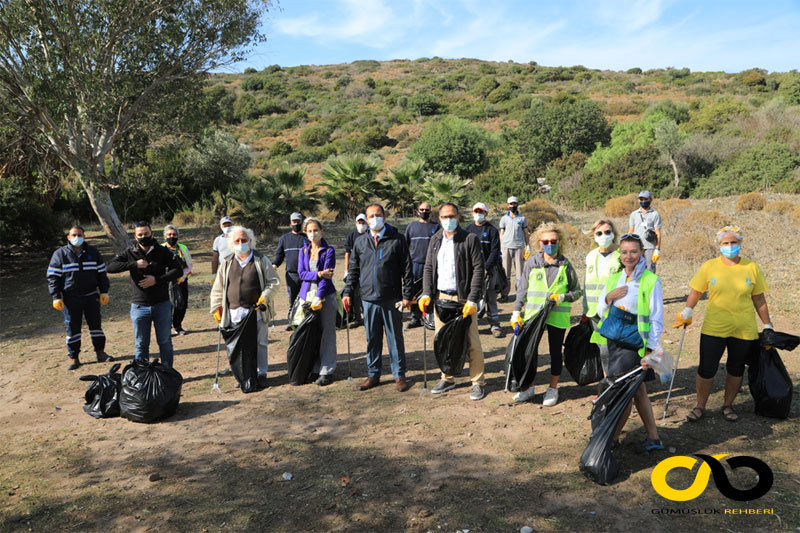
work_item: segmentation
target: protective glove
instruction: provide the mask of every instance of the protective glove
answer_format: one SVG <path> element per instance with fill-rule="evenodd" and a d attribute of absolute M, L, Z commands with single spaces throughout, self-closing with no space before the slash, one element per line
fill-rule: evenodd
<path fill-rule="evenodd" d="M 426 313 L 426 308 L 430 305 L 431 301 L 431 297 L 427 296 L 421 296 L 418 301 L 418 307 L 420 311 L 424 314 Z"/>
<path fill-rule="evenodd" d="M 581 323 L 585 323 L 590 322 L 591 319 L 587 316 L 586 315 L 582 315 L 580 321 Z"/>
<path fill-rule="evenodd" d="M 512 328 L 512 329 L 516 329 L 517 327 L 521 328 L 523 324 L 523 320 L 519 312 L 518 311 L 514 311 L 511 316 L 510 324 Z"/>
<path fill-rule="evenodd" d="M 398 301 L 397 303 L 396 301 L 395 307 L 398 311 L 402 313 L 404 306 L 402 301 Z"/>
<path fill-rule="evenodd" d="M 215 320 L 218 324 L 221 322 L 222 314 L 222 308 L 220 307 L 214 311 L 213 316 Z"/>
<path fill-rule="evenodd" d="M 345 295 L 342 299 L 342 301 L 344 308 L 347 313 L 351 313 L 351 308 L 352 302 L 350 297 Z"/>
<path fill-rule="evenodd" d="M 659 249 L 655 249 L 652 255 L 652 263 L 657 263 L 660 257 L 660 253 Z"/>
<path fill-rule="evenodd" d="M 766 330 L 766 329 L 773 330 L 773 325 L 770 321 L 770 323 L 764 324 L 763 329 Z"/>
<path fill-rule="evenodd" d="M 347 271 L 345 271 L 342 278 L 343 282 L 345 282 L 346 284 L 347 279 L 347 275 L 348 275 Z"/>
<path fill-rule="evenodd" d="M 52 303 L 52 307 L 57 310 L 62 312 L 64 308 L 64 304 L 62 299 L 54 299 Z"/>
<path fill-rule="evenodd" d="M 469 301 L 463 306 L 462 315 L 465 318 L 478 312 L 478 306 L 474 303 Z"/>
<path fill-rule="evenodd" d="M 261 296 L 260 296 L 256 303 L 256 306 L 262 306 L 266 307 L 267 305 L 267 303 L 263 295 Z"/>
<path fill-rule="evenodd" d="M 318 311 L 322 308 L 323 304 L 322 299 L 316 296 L 312 299 L 311 308 L 314 311 Z"/>
<path fill-rule="evenodd" d="M 527 260 L 529 259 L 531 255 L 530 246 L 528 245 L 525 250 L 524 255 L 524 259 Z"/>
<path fill-rule="evenodd" d="M 179 277 L 176 283 L 179 285 L 185 281 L 184 277 L 182 276 L 180 277 Z"/>
<path fill-rule="evenodd" d="M 565 299 L 565 294 L 554 294 L 556 293 L 548 295 L 549 300 L 554 301 L 557 305 L 563 303 Z"/>
<path fill-rule="evenodd" d="M 690 307 L 685 307 L 682 311 L 676 314 L 676 322 L 673 326 L 674 330 L 681 327 L 687 327 L 692 324 L 693 318 L 692 320 L 693 309 Z"/>
<path fill-rule="evenodd" d="M 101 293 L 99 297 L 99 300 L 100 304 L 104 306 L 108 304 L 110 299 L 109 298 L 108 294 L 102 293 Z"/>

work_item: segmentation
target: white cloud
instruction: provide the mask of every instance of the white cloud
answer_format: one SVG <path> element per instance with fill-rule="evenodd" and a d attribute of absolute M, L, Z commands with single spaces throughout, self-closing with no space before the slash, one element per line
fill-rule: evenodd
<path fill-rule="evenodd" d="M 663 0 L 595 0 L 593 4 L 593 12 L 600 22 L 624 31 L 639 30 L 659 20 L 667 7 L 667 2 Z"/>

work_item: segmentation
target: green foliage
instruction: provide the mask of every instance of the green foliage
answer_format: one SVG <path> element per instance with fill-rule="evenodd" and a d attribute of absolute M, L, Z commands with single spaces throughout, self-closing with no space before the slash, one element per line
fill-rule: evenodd
<path fill-rule="evenodd" d="M 321 183 L 326 189 L 323 195 L 323 200 L 327 208 L 337 213 L 337 220 L 352 220 L 373 199 L 377 196 L 381 196 L 383 191 L 382 183 L 376 178 L 382 164 L 376 157 L 359 155 L 343 155 L 329 158 L 327 163 L 321 171 L 322 179 Z"/>
<path fill-rule="evenodd" d="M 368 128 L 361 137 L 361 141 L 367 148 L 377 150 L 389 144 L 390 140 L 388 136 L 388 130 L 385 126 L 375 125 Z"/>
<path fill-rule="evenodd" d="M 400 216 L 409 216 L 414 214 L 420 191 L 426 175 L 424 162 L 406 159 L 397 167 L 389 169 L 390 175 L 382 178 L 386 207 L 393 210 Z"/>
<path fill-rule="evenodd" d="M 229 133 L 219 130 L 214 130 L 206 133 L 199 143 L 186 154 L 185 165 L 187 177 L 195 186 L 203 190 L 226 189 L 244 179 L 251 164 L 251 157 L 247 146 L 241 144 Z"/>
<path fill-rule="evenodd" d="M 477 81 L 472 88 L 472 93 L 482 98 L 485 98 L 499 85 L 494 76 L 485 76 Z"/>
<path fill-rule="evenodd" d="M 249 76 L 242 81 L 241 86 L 242 90 L 247 91 L 259 91 L 263 89 L 264 85 L 264 78 L 259 76 Z"/>
<path fill-rule="evenodd" d="M 353 80 L 349 74 L 345 74 L 336 79 L 335 88 L 338 90 L 346 88 Z"/>
<path fill-rule="evenodd" d="M 23 178 L 16 176 L 4 176 L 0 181 L 0 245 L 6 249 L 16 246 L 25 246 L 31 249 L 46 249 L 59 243 L 62 236 L 58 219 L 43 201 L 30 187 Z"/>
<path fill-rule="evenodd" d="M 255 97 L 251 94 L 247 93 L 243 93 L 238 96 L 233 106 L 233 115 L 236 120 L 240 122 L 259 117 L 259 112 Z"/>
<path fill-rule="evenodd" d="M 330 141 L 330 132 L 327 126 L 320 125 L 306 127 L 301 133 L 299 139 L 300 143 L 305 146 L 318 147 L 323 146 Z"/>
<path fill-rule="evenodd" d="M 422 116 L 429 116 L 439 114 L 443 107 L 431 93 L 423 93 L 414 94 L 408 101 L 408 110 L 415 114 Z"/>
<path fill-rule="evenodd" d="M 786 81 L 782 81 L 779 88 L 779 92 L 790 105 L 800 105 L 800 74 L 795 74 Z"/>
<path fill-rule="evenodd" d="M 478 126 L 471 124 L 465 120 L 453 117 L 449 117 L 442 120 L 429 124 L 409 152 L 409 158 L 424 161 L 426 168 L 434 172 L 451 173 L 467 178 L 471 178 L 488 168 L 489 162 L 488 152 L 489 142 L 486 132 Z"/>
<path fill-rule="evenodd" d="M 741 73 L 741 79 L 742 83 L 751 87 L 766 86 L 766 78 L 763 73 L 758 70 L 760 69 L 753 69 Z"/>
<path fill-rule="evenodd" d="M 631 68 L 626 71 L 628 74 L 632 74 L 637 75 L 642 74 L 642 69 L 638 67 L 634 67 L 632 68 Z"/>
<path fill-rule="evenodd" d="M 660 190 L 657 195 L 657 197 L 663 200 L 675 198 L 684 198 L 686 195 L 686 190 L 683 186 L 668 185 Z"/>
<path fill-rule="evenodd" d="M 509 100 L 514 96 L 515 92 L 519 90 L 519 85 L 515 82 L 510 80 L 506 80 L 496 88 L 487 96 L 487 100 L 492 103 L 500 103 Z"/>
<path fill-rule="evenodd" d="M 657 123 L 665 117 L 657 112 L 645 116 L 642 120 L 617 124 L 611 133 L 611 143 L 607 146 L 598 146 L 596 150 L 586 152 L 591 154 L 586 164 L 586 170 L 596 172 L 634 149 L 652 145 L 655 139 L 654 130 Z"/>
<path fill-rule="evenodd" d="M 279 157 L 284 156 L 290 154 L 293 150 L 290 144 L 284 141 L 276 141 L 270 148 L 269 152 L 271 157 Z"/>
<path fill-rule="evenodd" d="M 771 142 L 764 142 L 740 152 L 736 156 L 717 167 L 707 179 L 702 181 L 694 190 L 694 194 L 701 197 L 719 196 L 745 193 L 758 190 L 765 191 L 791 178 L 791 174 L 800 164 L 800 155 L 792 151 L 788 145 Z"/>
<path fill-rule="evenodd" d="M 420 198 L 434 206 L 438 206 L 446 202 L 450 202 L 461 207 L 461 211 L 467 205 L 467 201 L 472 183 L 470 179 L 463 179 L 456 175 L 444 173 L 435 173 L 426 177 L 420 191 Z"/>
<path fill-rule="evenodd" d="M 746 115 L 748 111 L 746 105 L 726 95 L 705 104 L 702 108 L 697 111 L 692 118 L 686 125 L 689 131 L 712 133 L 716 133 L 726 124 L 731 121 L 734 117 Z"/>
<path fill-rule="evenodd" d="M 660 114 L 665 118 L 673 120 L 677 124 L 681 124 L 690 120 L 689 105 L 683 102 L 674 102 L 670 99 L 664 99 L 653 104 L 645 111 L 645 117 L 648 117 L 654 114 Z"/>

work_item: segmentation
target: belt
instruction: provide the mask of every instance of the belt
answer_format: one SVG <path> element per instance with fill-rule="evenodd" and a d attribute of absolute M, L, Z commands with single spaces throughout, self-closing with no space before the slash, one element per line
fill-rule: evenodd
<path fill-rule="evenodd" d="M 438 292 L 446 295 L 453 296 L 457 296 L 457 291 L 451 291 L 443 290 L 439 290 Z"/>

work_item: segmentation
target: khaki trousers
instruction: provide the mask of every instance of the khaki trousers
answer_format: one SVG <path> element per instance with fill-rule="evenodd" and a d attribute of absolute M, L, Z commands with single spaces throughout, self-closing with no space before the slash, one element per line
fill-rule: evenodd
<path fill-rule="evenodd" d="M 472 318 L 470 327 L 468 331 L 468 355 L 470 379 L 473 384 L 484 385 L 484 359 L 478 329 L 477 313 Z M 434 311 L 435 332 L 438 332 L 444 324 Z M 438 298 L 442 300 L 458 301 L 458 297 L 439 293 Z M 442 373 L 441 378 L 448 382 L 454 382 L 456 377 L 446 375 Z"/>
<path fill-rule="evenodd" d="M 513 267 L 515 271 L 515 279 L 514 292 L 511 294 L 516 294 L 523 271 L 525 262 L 524 258 L 525 248 L 501 248 L 501 254 L 502 264 L 505 271 L 508 282 L 506 290 L 502 295 L 504 298 L 508 296 L 511 289 L 511 272 Z"/>

